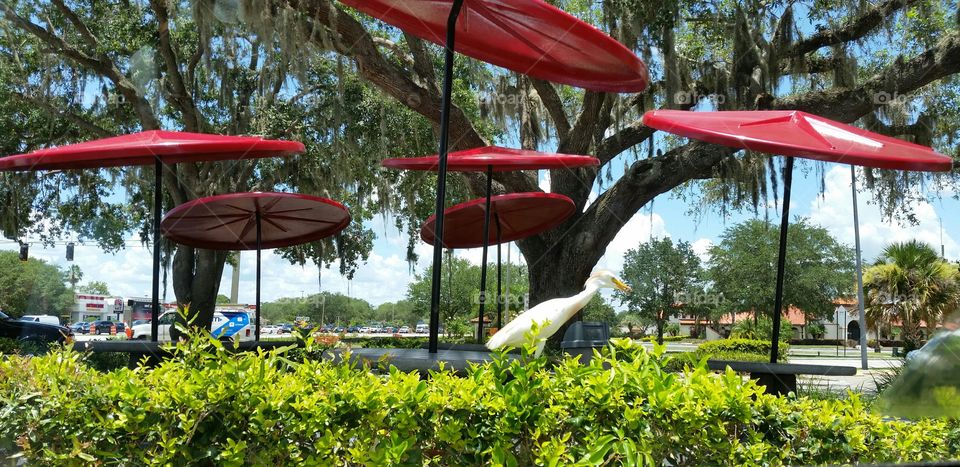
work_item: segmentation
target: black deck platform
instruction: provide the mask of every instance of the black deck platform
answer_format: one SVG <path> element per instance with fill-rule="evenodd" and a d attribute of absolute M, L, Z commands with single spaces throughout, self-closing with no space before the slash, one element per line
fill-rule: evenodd
<path fill-rule="evenodd" d="M 797 364 L 781 363 L 775 364 L 763 362 L 749 362 L 725 360 L 708 360 L 708 366 L 711 370 L 723 371 L 728 367 L 734 371 L 750 373 L 752 379 L 757 380 L 758 384 L 764 386 L 767 393 L 781 395 L 797 391 L 797 375 L 842 376 L 851 376 L 856 375 L 856 368 L 847 366 Z"/>

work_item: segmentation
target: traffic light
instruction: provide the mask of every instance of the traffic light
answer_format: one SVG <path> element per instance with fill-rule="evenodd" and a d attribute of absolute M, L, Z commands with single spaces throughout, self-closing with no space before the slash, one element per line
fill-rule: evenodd
<path fill-rule="evenodd" d="M 66 245 L 66 260 L 69 261 L 73 261 L 74 259 L 74 243 L 71 242 Z"/>
<path fill-rule="evenodd" d="M 28 261 L 28 254 L 29 248 L 28 244 L 24 243 L 20 243 L 19 261 Z"/>

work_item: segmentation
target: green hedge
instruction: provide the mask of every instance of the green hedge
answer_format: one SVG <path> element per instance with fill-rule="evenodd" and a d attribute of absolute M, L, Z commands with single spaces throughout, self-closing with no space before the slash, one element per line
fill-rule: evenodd
<path fill-rule="evenodd" d="M 101 373 L 86 366 L 80 353 L 59 350 L 42 357 L 0 359 L 0 450 L 21 451 L 30 465 L 58 465 L 102 462 L 138 465 L 272 465 L 303 464 L 368 465 L 411 464 L 475 465 L 592 464 L 748 465 L 895 462 L 956 458 L 960 450 L 960 430 L 955 423 L 937 420 L 886 421 L 868 411 L 856 395 L 846 402 L 780 398 L 764 394 L 754 383 L 730 372 L 718 376 L 702 368 L 680 375 L 662 370 L 663 355 L 620 341 L 586 367 L 571 359 L 553 367 L 524 353 L 522 360 L 501 359 L 471 368 L 464 378 L 445 372 L 432 373 L 429 380 L 393 370 L 386 375 L 322 361 L 292 361 L 280 352 L 229 354 L 214 340 L 197 340 L 178 349 L 176 357 L 155 367 Z"/>
<path fill-rule="evenodd" d="M 698 347 L 696 352 L 702 355 L 711 356 L 708 358 L 723 359 L 719 356 L 727 354 L 752 354 L 765 356 L 768 360 L 771 352 L 771 344 L 769 340 L 738 339 L 734 338 L 726 339 L 705 342 Z M 789 345 L 784 342 L 780 342 L 778 346 L 778 361 L 787 361 Z"/>
<path fill-rule="evenodd" d="M 663 335 L 663 342 L 678 342 L 691 337 L 687 336 L 679 335 L 675 336 Z M 657 339 L 655 335 L 653 336 L 647 336 L 647 340 L 652 343 L 656 343 Z"/>

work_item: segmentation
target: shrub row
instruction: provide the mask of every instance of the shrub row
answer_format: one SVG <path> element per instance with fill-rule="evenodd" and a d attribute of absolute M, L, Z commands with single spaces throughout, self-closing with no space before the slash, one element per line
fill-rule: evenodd
<path fill-rule="evenodd" d="M 675 336 L 663 335 L 663 342 L 678 342 L 691 337 L 687 336 L 679 335 Z M 655 335 L 646 337 L 649 342 L 654 343 L 658 340 Z"/>
<path fill-rule="evenodd" d="M 746 354 L 752 354 L 765 356 L 768 360 L 771 352 L 771 344 L 769 340 L 740 339 L 731 338 L 705 342 L 699 346 L 696 352 L 706 356 L 712 356 L 709 358 L 721 359 L 720 355 L 735 353 Z M 778 346 L 778 361 L 786 361 L 789 350 L 789 345 L 784 342 L 780 342 Z"/>
<path fill-rule="evenodd" d="M 729 371 L 719 376 L 699 367 L 681 376 L 664 371 L 662 351 L 648 352 L 640 346 L 618 341 L 585 366 L 570 359 L 549 368 L 546 359 L 530 358 L 530 348 L 517 360 L 503 358 L 470 368 L 465 378 L 446 372 L 431 373 L 429 380 L 393 370 L 384 376 L 359 368 L 313 360 L 293 361 L 281 352 L 229 354 L 217 341 L 197 339 L 177 349 L 175 357 L 154 368 L 122 369 L 104 374 L 88 367 L 79 353 L 61 350 L 35 358 L 12 357 L 0 360 L 0 450 L 20 450 L 30 465 L 104 463 L 168 465 L 203 464 L 229 465 L 332 464 L 386 465 L 391 464 L 493 465 L 580 464 L 758 465 L 920 461 L 954 458 L 960 453 L 960 429 L 957 424 L 940 420 L 888 421 L 870 413 L 856 395 L 843 402 L 780 398 L 764 394 L 755 384 Z"/>

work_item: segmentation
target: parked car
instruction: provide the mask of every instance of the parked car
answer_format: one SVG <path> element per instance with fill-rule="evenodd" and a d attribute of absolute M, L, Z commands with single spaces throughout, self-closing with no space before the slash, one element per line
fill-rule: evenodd
<path fill-rule="evenodd" d="M 85 334 L 89 333 L 90 327 L 90 322 L 81 321 L 72 324 L 68 327 L 76 334 Z"/>
<path fill-rule="evenodd" d="M 0 311 L 0 337 L 30 342 L 47 343 L 62 343 L 72 340 L 74 334 L 68 327 L 57 325 L 49 324 L 37 321 L 25 321 L 13 319 Z"/>
<path fill-rule="evenodd" d="M 267 325 L 262 328 L 261 331 L 262 334 L 280 334 L 282 331 L 282 327 L 278 325 Z"/>
<path fill-rule="evenodd" d="M 139 320 L 135 320 L 132 322 L 132 326 L 135 326 L 143 324 L 149 324 L 151 321 L 148 319 L 141 319 Z"/>
<path fill-rule="evenodd" d="M 125 326 L 123 322 L 112 321 L 108 320 L 101 320 L 88 323 L 88 327 L 93 330 L 93 333 L 98 335 L 103 334 L 111 334 L 113 326 L 115 329 L 116 334 L 121 334 L 125 332 Z"/>
<path fill-rule="evenodd" d="M 281 325 L 281 332 L 284 333 L 290 333 L 294 330 L 294 325 L 289 323 L 285 323 Z"/>
<path fill-rule="evenodd" d="M 399 328 L 398 332 L 402 334 L 409 333 L 410 333 L 410 328 L 407 326 L 403 326 Z"/>
<path fill-rule="evenodd" d="M 50 315 L 25 315 L 20 318 L 21 321 L 26 321 L 37 322 L 59 326 L 60 322 L 58 317 Z"/>

